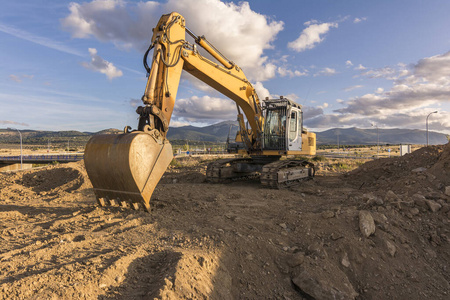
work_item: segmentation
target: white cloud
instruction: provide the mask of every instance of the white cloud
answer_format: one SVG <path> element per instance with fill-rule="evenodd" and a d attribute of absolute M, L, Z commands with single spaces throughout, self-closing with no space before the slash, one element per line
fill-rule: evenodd
<path fill-rule="evenodd" d="M 142 105 L 142 100 L 138 99 L 130 99 L 129 101 L 129 105 L 134 108 L 136 108 L 140 105 Z"/>
<path fill-rule="evenodd" d="M 299 98 L 296 94 L 292 93 L 290 94 L 284 95 L 284 98 L 291 99 L 289 100 L 297 101 L 300 97 Z M 300 104 L 302 103 L 297 103 Z"/>
<path fill-rule="evenodd" d="M 305 106 L 306 105 L 302 106 L 304 119 L 306 120 L 316 118 L 314 117 L 322 116 L 324 112 L 323 113 L 323 108 L 319 107 Z"/>
<path fill-rule="evenodd" d="M 319 22 L 317 20 L 313 19 L 312 20 L 304 22 L 305 27 L 306 26 L 309 26 L 313 24 L 317 24 Z"/>
<path fill-rule="evenodd" d="M 229 99 L 218 98 L 207 96 L 199 97 L 193 96 L 189 98 L 178 99 L 174 108 L 173 117 L 175 121 L 184 122 L 194 122 L 215 123 L 222 120 L 235 120 L 237 114 L 235 102 Z"/>
<path fill-rule="evenodd" d="M 89 62 L 82 62 L 82 66 L 88 69 L 105 74 L 108 78 L 110 80 L 111 80 L 117 77 L 121 77 L 123 74 L 123 72 L 115 67 L 112 63 L 105 60 L 97 54 L 97 50 L 94 48 L 89 48 L 89 53 L 91 57 L 91 61 Z"/>
<path fill-rule="evenodd" d="M 263 83 L 259 82 L 257 82 L 252 86 L 254 87 L 257 94 L 260 99 L 260 100 L 264 100 L 267 97 L 271 98 L 271 95 L 268 89 L 263 86 Z"/>
<path fill-rule="evenodd" d="M 309 26 L 303 30 L 298 38 L 294 41 L 288 43 L 288 48 L 289 48 L 297 52 L 301 52 L 313 48 L 324 40 L 323 34 L 324 35 L 332 28 L 337 28 L 339 24 L 335 23 L 326 23 L 316 24 L 315 22 L 311 23 L 308 22 L 304 24 Z"/>
<path fill-rule="evenodd" d="M 0 120 L 0 124 L 5 125 L 9 125 L 7 126 L 11 125 L 26 126 L 28 127 L 30 125 L 26 123 L 17 122 L 8 120 Z"/>
<path fill-rule="evenodd" d="M 434 82 L 448 84 L 450 80 L 450 51 L 447 53 L 426 58 L 420 60 L 414 67 L 414 74 L 416 77 L 420 77 L 429 82 Z"/>
<path fill-rule="evenodd" d="M 306 70 L 302 72 L 303 71 L 295 70 L 293 71 L 284 67 L 278 67 L 277 69 L 277 73 L 282 77 L 288 76 L 290 77 L 294 77 L 307 76 L 308 74 L 308 72 Z"/>
<path fill-rule="evenodd" d="M 272 42 L 283 28 L 283 22 L 272 20 L 268 17 L 251 10 L 248 2 L 241 2 L 235 5 L 233 2 L 225 3 L 218 0 L 197 0 L 194 6 L 192 1 L 186 0 L 169 0 L 163 4 L 151 1 L 135 3 L 118 0 L 110 0 L 104 1 L 97 0 L 87 3 L 70 3 L 70 14 L 62 20 L 63 27 L 72 33 L 72 37 L 81 38 L 94 37 L 99 40 L 112 42 L 121 49 L 128 49 L 132 48 L 142 52 L 148 47 L 152 34 L 151 29 L 155 26 L 161 15 L 171 11 L 177 11 L 185 17 L 187 26 L 198 35 L 205 35 L 212 44 L 231 60 L 238 64 L 242 68 L 249 79 L 253 81 L 261 81 L 269 79 L 275 76 L 277 67 L 264 56 L 264 50 L 273 48 Z"/>
<path fill-rule="evenodd" d="M 353 23 L 359 23 L 363 21 L 365 21 L 368 19 L 366 17 L 362 17 L 360 18 L 356 17 L 353 21 Z"/>
<path fill-rule="evenodd" d="M 365 68 L 362 64 L 359 64 L 358 66 L 353 69 L 357 70 L 361 70 L 359 71 L 366 70 L 366 66 Z"/>
<path fill-rule="evenodd" d="M 361 75 L 366 76 L 370 78 L 384 78 L 391 79 L 397 74 L 397 70 L 391 67 L 384 67 L 382 68 L 369 70 L 362 73 L 361 74 Z"/>
<path fill-rule="evenodd" d="M 353 90 L 358 89 L 363 87 L 363 85 L 353 85 L 355 86 L 351 86 L 344 89 L 344 91 L 348 92 Z"/>
<path fill-rule="evenodd" d="M 179 127 L 188 126 L 192 124 L 190 122 L 182 121 L 171 120 L 170 125 L 170 127 Z"/>
<path fill-rule="evenodd" d="M 353 63 L 349 60 L 346 61 L 346 66 L 353 66 Z"/>
<path fill-rule="evenodd" d="M 319 76 L 331 76 L 337 74 L 337 71 L 335 69 L 326 67 L 327 68 L 324 68 L 320 71 L 315 74 L 314 77 Z"/>
<path fill-rule="evenodd" d="M 9 76 L 10 80 L 14 81 L 18 83 L 22 82 L 22 80 L 19 76 L 12 74 L 10 75 Z"/>
<path fill-rule="evenodd" d="M 34 75 L 26 75 L 28 74 L 19 75 L 11 74 L 10 76 L 9 74 L 9 79 L 18 83 L 22 82 L 23 78 L 29 79 L 33 79 L 34 77 Z"/>
<path fill-rule="evenodd" d="M 417 64 L 412 65 L 407 77 L 400 77 L 406 65 L 397 65 L 398 69 L 394 67 L 387 67 L 371 71 L 366 75 L 376 78 L 382 77 L 392 81 L 394 85 L 386 91 L 382 88 L 377 88 L 375 92 L 347 100 L 344 107 L 336 110 L 331 114 L 317 115 L 306 123 L 309 127 L 327 128 L 332 121 L 344 126 L 368 127 L 372 123 L 376 123 L 383 127 L 423 128 L 423 123 L 427 114 L 436 110 L 440 111 L 430 121 L 430 129 L 450 132 L 450 112 L 445 109 L 450 103 L 450 79 L 449 75 L 450 57 L 450 52 L 422 59 Z"/>

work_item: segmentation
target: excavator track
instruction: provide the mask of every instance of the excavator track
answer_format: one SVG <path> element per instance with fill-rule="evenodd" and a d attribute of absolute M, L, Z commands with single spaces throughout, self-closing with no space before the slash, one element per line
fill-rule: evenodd
<path fill-rule="evenodd" d="M 261 168 L 257 165 L 250 169 L 248 167 L 248 163 L 254 161 L 250 158 L 231 158 L 229 159 L 220 159 L 208 164 L 206 172 L 206 178 L 207 182 L 216 183 L 230 182 L 229 181 L 257 176 Z M 247 168 L 242 168 L 243 165 L 247 166 Z"/>
<path fill-rule="evenodd" d="M 262 168 L 260 180 L 262 185 L 271 188 L 279 189 L 288 187 L 294 185 L 298 185 L 302 180 L 313 178 L 315 174 L 314 164 L 304 160 L 281 160 L 270 163 L 266 165 Z"/>

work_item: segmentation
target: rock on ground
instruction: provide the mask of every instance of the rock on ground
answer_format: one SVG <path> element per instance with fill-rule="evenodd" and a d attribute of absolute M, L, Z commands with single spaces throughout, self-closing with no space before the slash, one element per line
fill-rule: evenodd
<path fill-rule="evenodd" d="M 354 299 L 359 295 L 355 290 L 345 274 L 335 265 L 327 260 L 312 260 L 310 258 L 302 264 L 295 273 L 297 273 L 292 279 L 292 281 L 299 290 L 306 295 L 315 299 L 331 300 L 348 299 Z"/>
<path fill-rule="evenodd" d="M 370 212 L 361 210 L 359 213 L 359 228 L 364 237 L 368 237 L 375 233 L 376 228 L 374 220 Z"/>

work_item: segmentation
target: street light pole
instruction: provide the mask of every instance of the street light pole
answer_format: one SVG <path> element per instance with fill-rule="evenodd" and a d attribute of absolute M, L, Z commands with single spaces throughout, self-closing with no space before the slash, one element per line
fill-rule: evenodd
<path fill-rule="evenodd" d="M 8 128 L 10 129 L 18 131 L 20 138 L 20 150 L 21 166 L 21 170 L 23 170 L 23 158 L 22 143 L 22 137 L 21 133 L 18 129 L 14 128 Z"/>
<path fill-rule="evenodd" d="M 338 153 L 340 152 L 340 148 L 339 137 L 339 131 L 337 131 L 337 139 Z"/>
<path fill-rule="evenodd" d="M 373 127 L 375 126 L 377 130 L 377 160 L 379 157 L 379 130 L 378 125 L 376 125 L 372 124 L 372 128 Z"/>
<path fill-rule="evenodd" d="M 427 115 L 426 122 L 426 130 L 427 144 L 427 148 L 429 144 L 428 129 L 428 119 L 430 115 L 434 113 L 438 113 L 438 111 L 433 111 L 435 112 L 432 112 Z"/>

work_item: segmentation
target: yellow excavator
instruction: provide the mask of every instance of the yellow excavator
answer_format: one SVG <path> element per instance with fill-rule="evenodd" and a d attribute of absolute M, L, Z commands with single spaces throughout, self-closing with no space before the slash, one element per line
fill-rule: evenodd
<path fill-rule="evenodd" d="M 135 209 L 142 207 L 150 212 L 150 198 L 157 184 L 173 159 L 173 150 L 166 136 L 168 131 L 182 71 L 186 71 L 236 102 L 240 130 L 237 134 L 235 143 L 229 143 L 230 152 L 246 154 L 246 157 L 226 159 L 221 159 L 209 164 L 206 173 L 208 182 L 221 182 L 227 180 L 259 175 L 262 184 L 269 187 L 280 188 L 314 176 L 314 166 L 307 161 L 281 158 L 296 155 L 316 155 L 316 135 L 303 127 L 302 106 L 286 98 L 260 100 L 253 87 L 239 67 L 222 54 L 203 36 L 198 36 L 186 27 L 184 17 L 175 12 L 162 16 L 153 31 L 152 43 L 144 55 L 144 64 L 148 77 L 144 95 L 142 96 L 143 106 L 139 106 L 136 111 L 139 115 L 138 128 L 134 131 L 127 125 L 122 134 L 106 134 L 93 136 L 87 143 L 84 156 L 85 166 L 98 202 L 101 206 L 110 205 L 130 206 Z M 148 55 L 153 48 L 153 56 L 150 67 L 147 63 Z M 195 44 L 186 41 L 186 33 L 194 39 Z M 199 52 L 198 46 L 204 49 L 206 57 Z"/>

